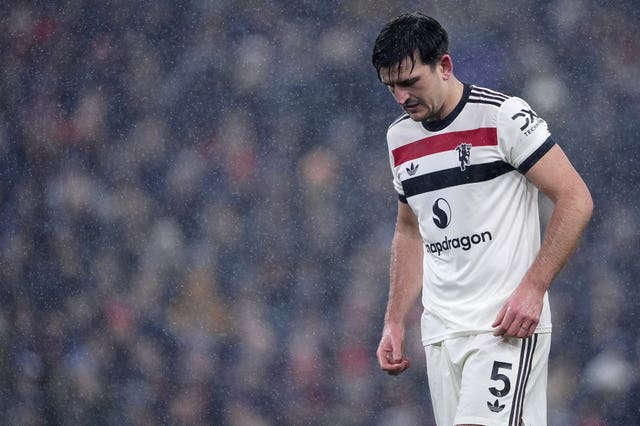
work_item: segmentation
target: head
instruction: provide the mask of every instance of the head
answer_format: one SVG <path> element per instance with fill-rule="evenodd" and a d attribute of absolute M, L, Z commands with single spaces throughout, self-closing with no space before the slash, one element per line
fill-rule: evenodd
<path fill-rule="evenodd" d="M 385 25 L 375 41 L 372 58 L 378 77 L 390 90 L 396 100 L 414 120 L 430 120 L 442 118 L 448 93 L 448 82 L 452 77 L 453 64 L 448 53 L 448 34 L 435 19 L 420 13 L 412 13 L 399 16 Z"/>

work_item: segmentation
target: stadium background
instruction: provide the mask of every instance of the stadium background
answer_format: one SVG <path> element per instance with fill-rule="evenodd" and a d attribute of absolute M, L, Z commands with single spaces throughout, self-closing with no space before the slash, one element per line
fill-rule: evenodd
<path fill-rule="evenodd" d="M 319 1 L 9 1 L 0 6 L 0 419 L 10 425 L 139 425 L 432 425 L 418 330 L 418 310 L 410 319 L 407 347 L 413 366 L 408 373 L 393 379 L 379 371 L 374 357 L 386 299 L 388 256 L 396 202 L 386 161 L 385 128 L 400 112 L 370 66 L 371 45 L 382 24 L 398 13 L 419 9 L 438 18 L 449 31 L 456 73 L 460 79 L 524 97 L 548 121 L 555 138 L 568 153 L 592 190 L 596 212 L 578 252 L 551 289 L 555 329 L 550 365 L 549 402 L 550 426 L 638 424 L 640 385 L 638 316 L 638 153 L 640 102 L 640 13 L 635 1 L 556 0 L 509 3 L 494 1 Z"/>

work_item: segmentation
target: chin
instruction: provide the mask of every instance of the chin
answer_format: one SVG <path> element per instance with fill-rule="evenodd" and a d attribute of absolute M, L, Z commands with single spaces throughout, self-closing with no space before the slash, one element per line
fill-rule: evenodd
<path fill-rule="evenodd" d="M 423 121 L 428 118 L 427 110 L 423 107 L 421 107 L 412 111 L 405 109 L 404 110 L 409 116 L 412 120 L 418 122 Z"/>
<path fill-rule="evenodd" d="M 418 122 L 424 121 L 425 117 L 425 114 L 423 113 L 413 113 L 407 112 L 407 113 L 412 120 Z"/>

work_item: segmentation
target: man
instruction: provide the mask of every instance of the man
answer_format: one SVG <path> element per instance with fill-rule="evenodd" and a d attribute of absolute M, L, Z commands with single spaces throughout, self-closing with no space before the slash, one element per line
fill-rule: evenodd
<path fill-rule="evenodd" d="M 546 417 L 547 366 L 551 335 L 551 323 L 547 289 L 576 247 L 593 209 L 588 189 L 559 146 L 553 140 L 545 123 L 524 100 L 458 81 L 454 75 L 452 59 L 448 52 L 448 34 L 435 19 L 416 13 L 398 16 L 384 27 L 375 42 L 372 60 L 380 79 L 406 113 L 389 126 L 387 137 L 394 186 L 399 196 L 397 222 L 392 243 L 389 298 L 377 358 L 383 370 L 395 376 L 409 368 L 409 361 L 403 354 L 405 318 L 422 291 L 423 312 L 421 329 L 433 407 L 437 425 L 545 425 Z M 541 245 L 538 209 L 538 189 L 551 199 L 555 205 Z"/>

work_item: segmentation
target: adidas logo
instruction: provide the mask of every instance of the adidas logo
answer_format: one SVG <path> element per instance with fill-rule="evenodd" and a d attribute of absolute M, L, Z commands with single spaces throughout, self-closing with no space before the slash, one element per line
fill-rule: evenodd
<path fill-rule="evenodd" d="M 415 175 L 419 166 L 420 165 L 414 165 L 413 161 L 410 165 L 410 168 L 406 168 L 407 173 L 411 176 Z"/>
<path fill-rule="evenodd" d="M 499 405 L 499 400 L 498 402 L 497 398 L 493 404 L 491 402 L 487 402 L 487 405 L 489 409 L 491 412 L 498 413 L 502 411 L 505 407 L 505 405 Z"/>

